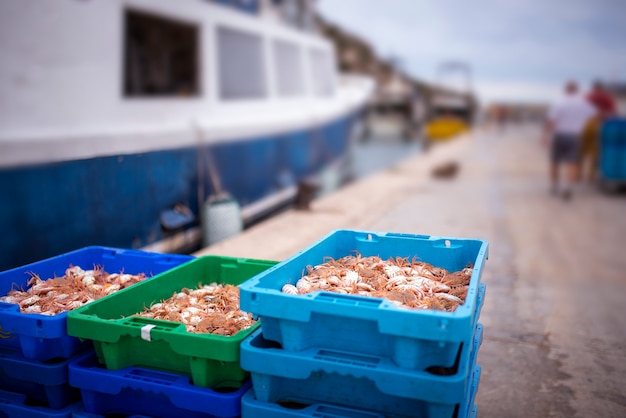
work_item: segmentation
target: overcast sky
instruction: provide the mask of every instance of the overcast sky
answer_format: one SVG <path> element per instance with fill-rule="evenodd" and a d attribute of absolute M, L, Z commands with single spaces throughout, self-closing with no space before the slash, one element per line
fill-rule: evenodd
<path fill-rule="evenodd" d="M 562 85 L 566 79 L 578 80 L 584 88 L 595 78 L 626 80 L 626 0 L 353 0 L 318 0 L 318 10 L 329 20 L 369 41 L 382 57 L 397 57 L 406 71 L 419 78 L 432 81 L 439 78 L 444 84 L 461 87 L 463 73 L 450 71 L 441 73 L 437 70 L 442 63 L 453 60 L 467 63 L 471 68 L 473 87 L 484 100 L 549 100 L 559 93 Z"/>

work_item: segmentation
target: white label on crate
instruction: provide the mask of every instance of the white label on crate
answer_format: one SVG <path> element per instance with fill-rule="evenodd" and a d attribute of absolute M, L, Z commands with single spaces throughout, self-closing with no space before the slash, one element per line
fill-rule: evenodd
<path fill-rule="evenodd" d="M 155 327 L 155 325 L 149 324 L 151 325 L 146 325 L 141 328 L 141 337 L 142 339 L 147 341 L 151 341 L 151 338 L 150 333 L 151 329 Z"/>

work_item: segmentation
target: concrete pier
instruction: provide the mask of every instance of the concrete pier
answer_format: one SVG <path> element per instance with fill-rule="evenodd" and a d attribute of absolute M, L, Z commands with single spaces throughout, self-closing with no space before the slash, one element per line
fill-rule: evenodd
<path fill-rule="evenodd" d="M 313 202 L 310 211 L 290 211 L 262 223 L 233 238 L 196 253 L 282 260 L 333 230 L 339 228 L 481 238 L 490 241 L 490 256 L 485 268 L 483 280 L 488 285 L 486 301 L 479 321 L 484 324 L 484 341 L 477 359 L 483 368 L 477 399 L 480 417 L 626 417 L 626 195 L 605 193 L 592 186 L 581 186 L 569 202 L 550 195 L 547 178 L 547 151 L 540 146 L 538 126 L 520 126 L 501 131 L 478 131 L 430 150 Z M 447 180 L 431 177 L 432 168 L 449 161 L 459 163 L 459 174 Z"/>

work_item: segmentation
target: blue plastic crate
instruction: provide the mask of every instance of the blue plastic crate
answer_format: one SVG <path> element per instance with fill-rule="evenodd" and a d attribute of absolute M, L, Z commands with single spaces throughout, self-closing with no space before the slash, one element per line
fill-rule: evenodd
<path fill-rule="evenodd" d="M 260 401 L 255 398 L 254 392 L 251 388 L 242 399 L 242 418 L 343 418 L 389 418 L 385 414 L 353 408 L 344 407 L 321 402 L 309 405 L 285 404 L 279 404 Z"/>
<path fill-rule="evenodd" d="M 472 375 L 471 384 L 469 391 L 470 395 L 466 399 L 465 403 L 461 404 L 461 406 L 457 415 L 458 418 L 466 418 L 476 417 L 477 412 L 477 408 L 475 404 L 474 405 L 476 395 L 478 390 L 482 369 L 480 365 L 476 364 Z"/>
<path fill-rule="evenodd" d="M 78 409 L 72 412 L 72 418 L 111 418 L 109 417 L 105 416 L 107 415 L 86 412 L 83 408 Z M 155 418 L 145 415 L 127 415 L 129 416 L 125 416 L 125 418 Z"/>
<path fill-rule="evenodd" d="M 237 390 L 222 391 L 191 385 L 189 376 L 135 367 L 131 367 L 115 370 L 108 370 L 100 364 L 94 350 L 77 357 L 69 366 L 69 377 L 71 385 L 80 389 L 85 412 L 103 414 L 147 415 L 154 417 L 183 417 L 196 418 L 239 417 L 241 409 L 241 398 L 251 385 L 249 379 Z"/>
<path fill-rule="evenodd" d="M 242 418 L 358 418 L 389 418 L 394 416 L 387 413 L 382 413 L 356 408 L 351 408 L 322 402 L 318 402 L 310 405 L 293 403 L 286 403 L 280 404 L 260 401 L 254 397 L 254 389 L 250 389 L 242 398 Z M 465 404 L 456 412 L 453 411 L 452 415 L 427 415 L 432 418 L 436 416 L 450 418 L 476 418 L 477 408 L 473 403 L 475 394 L 475 390 Z M 480 378 L 480 366 L 477 365 L 472 378 L 472 390 L 477 389 Z M 418 412 L 413 412 L 410 416 L 428 417 L 426 415 L 414 415 Z"/>
<path fill-rule="evenodd" d="M 263 333 L 266 339 L 280 343 L 285 350 L 297 351 L 315 347 L 349 351 L 356 350 L 363 354 L 378 356 L 389 355 L 397 365 L 410 369 L 423 370 L 431 366 L 452 367 L 462 344 L 471 342 L 481 301 L 478 300 L 482 270 L 487 257 L 488 243 L 481 240 L 438 237 L 404 234 L 338 230 L 293 256 L 245 282 L 241 286 L 240 303 L 242 310 L 259 315 L 262 320 Z M 323 263 L 327 257 L 338 258 L 354 253 L 354 250 L 365 256 L 396 257 L 416 257 L 420 260 L 451 271 L 461 270 L 470 262 L 474 266 L 465 303 L 452 312 L 404 309 L 382 299 L 326 292 L 316 292 L 304 295 L 288 295 L 280 292 L 284 284 L 297 282 L 307 267 Z"/>
<path fill-rule="evenodd" d="M 477 405 L 474 405 L 471 411 L 471 414 L 467 416 L 470 418 L 477 418 L 478 414 L 478 409 Z"/>
<path fill-rule="evenodd" d="M 600 148 L 600 159 L 599 163 L 601 178 L 605 181 L 613 181 L 622 182 L 626 181 L 626 119 L 613 118 L 604 123 L 601 129 Z"/>
<path fill-rule="evenodd" d="M 26 291 L 32 273 L 38 274 L 42 280 L 64 275 L 67 268 L 71 265 L 79 266 L 84 269 L 91 269 L 95 265 L 100 265 L 109 273 L 123 272 L 131 274 L 145 273 L 148 277 L 161 273 L 195 258 L 187 255 L 175 255 L 93 246 L 77 250 L 0 273 L 0 295 L 5 295 L 14 288 L 22 288 Z M 90 341 L 81 342 L 78 338 L 67 335 L 66 324 L 66 312 L 53 316 L 20 313 L 18 305 L 0 302 L 0 346 L 19 348 L 26 358 L 44 361 L 55 358 L 68 358 L 90 346 Z"/>
<path fill-rule="evenodd" d="M 45 362 L 24 358 L 17 348 L 0 347 L 0 389 L 26 395 L 29 401 L 37 401 L 48 407 L 55 409 L 61 408 L 79 399 L 79 391 L 69 386 L 68 382 L 67 367 L 70 360 L 64 359 L 58 359 L 53 361 Z"/>
<path fill-rule="evenodd" d="M 73 411 L 80 408 L 81 404 L 78 402 L 68 405 L 60 409 L 55 409 L 39 406 L 30 406 L 26 395 L 7 391 L 0 390 L 0 417 L 7 418 L 71 418 Z"/>
<path fill-rule="evenodd" d="M 395 365 L 387 358 L 326 349 L 309 349 L 297 352 L 285 351 L 264 339 L 258 330 L 241 344 L 241 367 L 251 372 L 253 386 L 256 399 L 265 402 L 295 402 L 305 404 L 321 402 L 403 416 L 419 413 L 426 417 L 440 416 L 451 417 L 455 409 L 465 404 L 471 394 L 472 377 L 479 347 L 482 341 L 482 325 L 477 324 L 473 343 L 465 346 L 461 352 L 458 370 L 453 374 L 446 370 L 441 370 L 439 375 L 423 371 L 408 370 Z"/>

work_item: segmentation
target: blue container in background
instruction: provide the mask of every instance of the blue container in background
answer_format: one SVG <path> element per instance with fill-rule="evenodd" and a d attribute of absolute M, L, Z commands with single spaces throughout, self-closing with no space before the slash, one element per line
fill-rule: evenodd
<path fill-rule="evenodd" d="M 284 261 L 243 283 L 240 287 L 240 309 L 261 316 L 264 339 L 279 343 L 286 351 L 298 351 L 313 347 L 356 352 L 367 355 L 390 357 L 396 365 L 409 369 L 424 370 L 430 367 L 453 367 L 462 344 L 471 344 L 482 300 L 479 300 L 481 274 L 487 257 L 488 243 L 482 240 L 438 237 L 420 235 L 338 230 Z M 324 292 L 316 292 L 303 295 L 288 295 L 280 292 L 285 283 L 295 284 L 306 271 L 306 267 L 321 264 L 329 257 L 337 259 L 356 252 L 364 256 L 401 257 L 415 258 L 452 272 L 461 270 L 471 263 L 473 268 L 465 303 L 452 312 L 400 308 L 385 300 L 371 297 Z"/>
<path fill-rule="evenodd" d="M 191 385 L 190 376 L 136 367 L 128 367 L 116 370 L 109 370 L 99 363 L 95 351 L 90 351 L 80 355 L 69 364 L 69 380 L 71 385 L 80 389 L 84 410 L 89 413 L 104 414 L 142 415 L 154 417 L 223 418 L 232 418 L 239 417 L 241 412 L 241 398 L 251 385 L 249 380 L 236 390 L 222 391 Z"/>
<path fill-rule="evenodd" d="M 43 280 L 55 277 L 63 277 L 67 268 L 71 265 L 80 267 L 86 271 L 96 266 L 100 266 L 109 273 L 123 272 L 129 274 L 145 273 L 148 278 L 173 268 L 194 258 L 190 256 L 153 253 L 135 250 L 128 250 L 105 247 L 91 246 L 0 273 L 0 295 L 4 296 L 12 289 L 20 289 L 27 290 L 31 274 L 36 274 Z M 18 305 L 0 302 L 0 346 L 18 348 L 24 357 L 42 361 L 57 358 L 68 358 L 91 345 L 89 341 L 81 342 L 78 338 L 67 336 L 66 313 L 50 316 L 21 313 Z"/>
<path fill-rule="evenodd" d="M 69 387 L 67 367 L 70 360 L 64 359 L 58 359 L 54 361 L 44 362 L 24 358 L 16 348 L 0 347 L 0 390 L 4 390 L 24 394 L 29 401 L 36 401 L 54 409 L 62 408 L 80 398 L 78 389 Z"/>
<path fill-rule="evenodd" d="M 599 165 L 601 180 L 608 182 L 626 182 L 626 119 L 621 119 L 615 118 L 607 121 L 602 125 L 600 137 Z"/>

